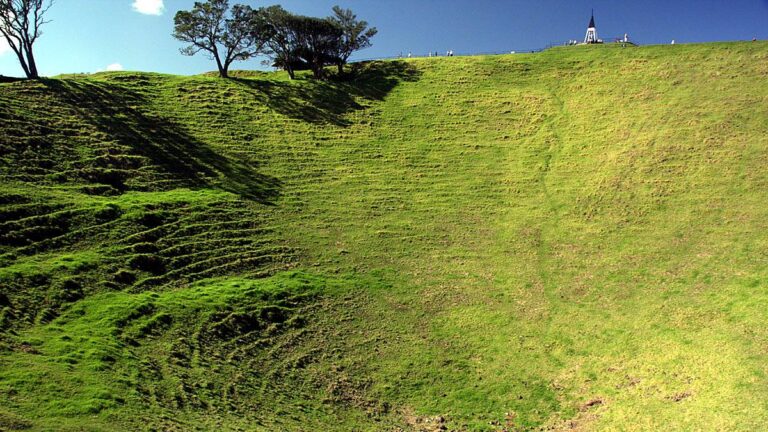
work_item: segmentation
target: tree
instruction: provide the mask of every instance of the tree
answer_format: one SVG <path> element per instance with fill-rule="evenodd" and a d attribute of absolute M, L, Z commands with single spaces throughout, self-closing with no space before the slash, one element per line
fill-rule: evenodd
<path fill-rule="evenodd" d="M 325 75 L 325 66 L 333 64 L 337 61 L 336 54 L 341 41 L 342 31 L 336 24 L 327 19 L 302 16 L 297 16 L 294 20 L 295 30 L 298 48 L 297 55 L 309 65 L 315 78 L 323 78 Z"/>
<path fill-rule="evenodd" d="M 264 9 L 255 10 L 250 7 L 238 4 L 234 5 L 228 15 L 229 4 L 228 0 L 209 0 L 203 3 L 196 1 L 191 11 L 178 11 L 174 18 L 174 37 L 179 40 L 191 44 L 180 50 L 182 54 L 192 56 L 202 51 L 207 52 L 216 63 L 220 77 L 227 79 L 229 68 L 234 61 L 247 60 L 262 53 L 271 34 L 270 28 L 265 19 Z"/>
<path fill-rule="evenodd" d="M 279 6 L 267 7 L 267 21 L 272 29 L 272 37 L 268 43 L 273 65 L 282 68 L 287 71 L 291 79 L 295 79 L 295 71 L 303 69 L 311 69 L 315 78 L 323 78 L 325 74 L 325 66 L 336 63 L 336 54 L 342 34 L 341 29 L 334 23 L 327 19 L 297 15 L 288 12 Z"/>
<path fill-rule="evenodd" d="M 34 79 L 39 78 L 37 67 L 33 52 L 33 47 L 38 38 L 42 35 L 40 28 L 49 21 L 44 21 L 44 16 L 53 4 L 53 0 L 0 0 L 0 33 L 6 40 L 10 47 L 16 55 L 27 78 Z"/>
<path fill-rule="evenodd" d="M 287 71 L 291 79 L 295 78 L 295 71 L 307 65 L 312 70 L 315 78 L 325 78 L 325 68 L 329 65 L 338 65 L 340 75 L 352 52 L 371 46 L 371 39 L 378 31 L 374 28 L 368 28 L 368 22 L 360 21 L 350 10 L 334 7 L 334 17 L 318 18 L 291 14 L 278 5 L 265 9 L 266 20 L 272 31 L 272 36 L 267 43 L 273 65 Z"/>
<path fill-rule="evenodd" d="M 355 52 L 372 46 L 371 40 L 379 31 L 374 27 L 368 28 L 368 23 L 362 20 L 358 20 L 356 15 L 349 9 L 344 9 L 338 6 L 333 6 L 333 15 L 328 19 L 341 29 L 342 35 L 335 54 L 339 74 L 343 74 L 343 66 L 347 63 L 350 56 Z"/>
<path fill-rule="evenodd" d="M 294 80 L 296 67 L 304 63 L 299 54 L 299 45 L 296 28 L 296 17 L 278 5 L 265 8 L 265 19 L 271 30 L 271 36 L 267 42 L 268 52 L 272 59 L 273 65 L 281 68 L 288 72 L 290 78 Z"/>

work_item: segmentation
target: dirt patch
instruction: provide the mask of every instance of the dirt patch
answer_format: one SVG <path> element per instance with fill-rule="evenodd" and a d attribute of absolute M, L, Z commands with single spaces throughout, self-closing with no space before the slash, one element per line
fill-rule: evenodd
<path fill-rule="evenodd" d="M 674 402 L 679 402 L 684 400 L 692 396 L 692 393 L 689 391 L 684 391 L 668 397 L 666 398 Z"/>
<path fill-rule="evenodd" d="M 38 350 L 28 343 L 27 342 L 23 342 L 17 346 L 15 350 L 29 354 L 35 354 L 33 355 L 40 354 Z"/>
<path fill-rule="evenodd" d="M 605 402 L 603 399 L 598 397 L 590 400 L 580 406 L 579 410 L 583 412 L 595 407 L 603 405 Z"/>
<path fill-rule="evenodd" d="M 404 422 L 413 430 L 419 432 L 439 432 L 448 431 L 447 422 L 446 418 L 442 416 L 421 416 L 415 415 L 412 411 L 409 410 L 403 413 Z"/>

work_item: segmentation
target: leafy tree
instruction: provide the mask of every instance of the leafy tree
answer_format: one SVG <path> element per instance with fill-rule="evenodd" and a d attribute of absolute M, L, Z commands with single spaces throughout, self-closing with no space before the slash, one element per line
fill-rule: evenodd
<path fill-rule="evenodd" d="M 39 78 L 37 67 L 33 52 L 33 47 L 38 38 L 42 35 L 41 26 L 48 22 L 44 20 L 44 16 L 53 4 L 53 0 L 0 0 L 0 32 L 16 55 L 27 78 L 32 79 Z"/>
<path fill-rule="evenodd" d="M 328 19 L 341 29 L 342 33 L 335 55 L 339 74 L 343 74 L 343 67 L 354 52 L 370 47 L 372 45 L 371 40 L 379 31 L 374 27 L 368 28 L 368 23 L 363 20 L 358 20 L 356 15 L 349 9 L 344 9 L 338 6 L 333 6 L 333 15 Z"/>
<path fill-rule="evenodd" d="M 271 36 L 266 44 L 269 50 L 268 54 L 271 56 L 274 66 L 279 67 L 287 71 L 291 79 L 295 79 L 295 71 L 299 69 L 300 65 L 305 64 L 299 54 L 300 49 L 299 40 L 297 33 L 297 17 L 284 9 L 278 5 L 265 8 L 265 19 L 271 30 Z"/>
<path fill-rule="evenodd" d="M 191 44 L 180 50 L 182 54 L 191 56 L 203 51 L 208 53 L 212 59 L 216 61 L 219 74 L 222 78 L 227 78 L 230 65 L 235 61 L 242 60 L 247 60 L 262 53 L 271 35 L 271 27 L 266 23 L 264 9 L 255 10 L 248 6 L 238 4 L 234 5 L 228 14 L 229 4 L 228 0 L 209 0 L 203 3 L 196 1 L 191 11 L 178 11 L 174 18 L 174 37 L 179 40 Z"/>
<path fill-rule="evenodd" d="M 298 50 L 297 54 L 309 65 L 315 78 L 323 78 L 325 75 L 325 65 L 336 63 L 336 53 L 341 42 L 342 32 L 341 28 L 329 20 L 320 18 L 301 16 L 296 16 L 294 21 Z"/>
<path fill-rule="evenodd" d="M 371 39 L 378 31 L 374 28 L 368 28 L 368 22 L 358 20 L 351 10 L 334 7 L 334 16 L 327 18 L 320 18 L 295 15 L 278 6 L 272 6 L 265 10 L 266 20 L 272 31 L 271 38 L 267 43 L 273 66 L 285 69 L 291 78 L 295 78 L 295 71 L 308 67 L 316 78 L 323 78 L 325 74 L 325 67 L 329 65 L 338 65 L 340 75 L 352 52 L 371 46 Z"/>

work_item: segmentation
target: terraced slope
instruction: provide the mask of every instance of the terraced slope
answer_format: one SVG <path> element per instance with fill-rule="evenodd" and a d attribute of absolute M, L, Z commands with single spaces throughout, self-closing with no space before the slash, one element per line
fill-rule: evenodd
<path fill-rule="evenodd" d="M 111 73 L 0 85 L 0 203 L 0 308 L 0 428 L 75 430 L 412 430 L 617 430 L 757 430 L 768 421 L 766 366 L 768 285 L 767 205 L 768 175 L 768 45 L 761 42 L 619 49 L 610 46 L 557 49 L 534 55 L 424 59 L 363 65 L 354 79 L 339 82 L 289 81 L 281 74 L 242 73 L 236 80 L 129 73 Z"/>

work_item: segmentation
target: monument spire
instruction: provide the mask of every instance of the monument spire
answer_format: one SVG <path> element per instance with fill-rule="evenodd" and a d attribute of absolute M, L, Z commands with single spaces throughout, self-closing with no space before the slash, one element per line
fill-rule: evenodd
<path fill-rule="evenodd" d="M 593 8 L 590 21 L 585 38 L 584 43 L 589 44 L 600 43 L 597 33 L 594 16 L 594 10 Z"/>

